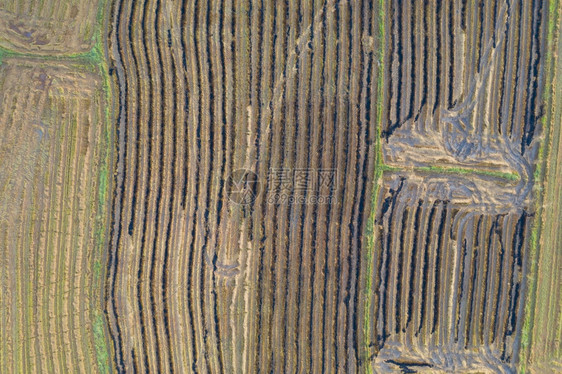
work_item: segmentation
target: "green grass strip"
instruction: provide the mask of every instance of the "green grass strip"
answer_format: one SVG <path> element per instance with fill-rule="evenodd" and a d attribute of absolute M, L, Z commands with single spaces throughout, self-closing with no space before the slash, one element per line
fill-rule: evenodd
<path fill-rule="evenodd" d="M 367 263 L 365 293 L 364 341 L 364 351 L 370 357 L 365 357 L 366 367 L 366 373 L 372 373 L 373 371 L 370 359 L 371 351 L 371 320 L 372 316 L 370 315 L 372 292 L 372 277 L 375 246 L 374 228 L 377 209 L 378 194 L 380 189 L 379 180 L 381 179 L 384 168 L 382 157 L 381 142 L 382 110 L 383 110 L 384 82 L 385 38 L 385 0 L 379 0 L 378 4 L 379 10 L 376 15 L 377 21 L 379 26 L 378 31 L 378 35 L 376 35 L 378 49 L 377 92 L 377 99 L 375 119 L 376 127 L 375 152 L 375 162 L 373 188 L 371 199 L 371 210 L 366 227 L 365 235 L 367 239 L 366 259 Z"/>
<path fill-rule="evenodd" d="M 430 166 L 428 167 L 414 167 L 413 170 L 423 172 L 430 172 L 446 174 L 475 175 L 487 176 L 504 179 L 510 181 L 517 181 L 521 179 L 518 173 L 499 172 L 474 169 L 469 168 L 455 167 L 450 167 Z"/>

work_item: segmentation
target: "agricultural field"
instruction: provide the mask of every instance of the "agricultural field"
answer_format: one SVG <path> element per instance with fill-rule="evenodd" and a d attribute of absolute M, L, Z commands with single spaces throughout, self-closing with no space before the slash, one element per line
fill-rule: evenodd
<path fill-rule="evenodd" d="M 123 1 L 114 4 L 112 50 L 120 93 L 118 174 L 115 187 L 113 231 L 107 290 L 108 312 L 118 371 L 233 372 L 355 371 L 365 365 L 366 338 L 361 327 L 366 316 L 361 284 L 365 282 L 366 259 L 361 255 L 372 192 L 375 160 L 379 83 L 378 54 L 380 10 L 368 3 L 340 7 L 335 3 L 172 3 Z M 251 202 L 242 205 L 229 202 L 227 177 L 242 168 L 255 174 L 262 187 Z M 302 189 L 286 183 L 287 174 L 292 182 L 295 170 L 308 170 Z M 290 203 L 274 196 L 274 191 L 287 189 L 288 197 L 301 198 L 305 203 Z M 313 197 L 331 198 L 331 203 L 306 203 Z M 315 186 L 321 169 L 330 183 Z"/>
<path fill-rule="evenodd" d="M 1 337 L 0 364 L 6 372 L 68 372 L 101 366 L 96 353 L 100 346 L 99 328 L 103 344 L 103 315 L 99 298 L 103 283 L 103 223 L 100 218 L 105 210 L 101 202 L 106 194 L 108 165 L 101 162 L 107 155 L 108 143 L 104 109 L 106 103 L 100 75 L 92 67 L 76 65 L 58 61 L 54 63 L 26 58 L 4 58 L 0 67 L 2 141 L 0 148 L 2 163 L 0 170 L 1 192 L 0 198 L 1 288 Z"/>
<path fill-rule="evenodd" d="M 32 53 L 49 54 L 53 56 L 59 56 L 86 52 L 94 47 L 94 36 L 99 9 L 98 4 L 100 0 L 70 0 L 66 1 L 44 0 L 1 0 L 0 5 L 0 47 L 22 53 Z"/>
<path fill-rule="evenodd" d="M 557 0 L 310 0 L 288 1 L 246 0 L 41 0 L 0 1 L 0 373 L 126 372 L 175 373 L 562 373 L 562 236 L 561 232 L 562 112 L 560 6 Z"/>

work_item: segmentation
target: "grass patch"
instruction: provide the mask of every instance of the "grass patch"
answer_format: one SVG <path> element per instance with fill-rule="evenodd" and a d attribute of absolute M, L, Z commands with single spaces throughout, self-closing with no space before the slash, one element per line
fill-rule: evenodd
<path fill-rule="evenodd" d="M 378 50 L 377 91 L 377 100 L 375 118 L 376 128 L 375 151 L 375 164 L 372 196 L 371 197 L 371 211 L 367 222 L 365 234 L 367 239 L 367 254 L 366 252 L 367 263 L 365 293 L 364 343 L 364 350 L 368 357 L 365 357 L 366 367 L 366 373 L 372 373 L 371 356 L 371 343 L 370 339 L 371 331 L 371 317 L 370 313 L 371 305 L 372 283 L 372 277 L 375 246 L 374 228 L 377 209 L 378 196 L 380 188 L 379 181 L 385 168 L 382 158 L 381 141 L 381 134 L 384 86 L 384 70 L 385 48 L 385 4 L 384 0 L 379 0 L 378 4 L 379 10 L 376 17 L 378 24 L 378 35 L 375 36 L 377 41 Z"/>
<path fill-rule="evenodd" d="M 98 370 L 102 373 L 110 373 L 109 361 L 109 353 L 107 349 L 105 331 L 104 332 L 105 321 L 103 315 L 99 313 L 95 313 L 93 324 L 94 343 L 96 354 Z"/>
<path fill-rule="evenodd" d="M 521 176 L 517 173 L 496 172 L 476 169 L 457 167 L 442 167 L 438 166 L 418 167 L 414 167 L 410 168 L 391 166 L 383 164 L 381 160 L 380 165 L 381 172 L 396 172 L 412 170 L 416 172 L 448 174 L 457 175 L 478 175 L 504 179 L 508 181 L 519 181 Z"/>
<path fill-rule="evenodd" d="M 457 167 L 448 167 L 431 166 L 427 167 L 416 167 L 412 170 L 423 172 L 432 172 L 446 174 L 469 175 L 475 175 L 488 176 L 496 178 L 504 179 L 510 181 L 519 181 L 520 177 L 518 173 L 514 173 L 498 172 Z"/>
<path fill-rule="evenodd" d="M 105 268 L 102 264 L 108 243 L 108 211 L 106 201 L 109 195 L 110 187 L 110 174 L 109 169 L 112 163 L 114 146 L 114 133 L 112 119 L 112 92 L 107 63 L 104 50 L 104 43 L 102 39 L 102 31 L 104 27 L 105 14 L 108 4 L 108 0 L 100 0 L 96 21 L 96 27 L 94 33 L 94 47 L 83 56 L 89 64 L 97 69 L 102 78 L 102 88 L 104 101 L 102 122 L 105 126 L 104 137 L 101 141 L 100 152 L 101 163 L 98 178 L 98 190 L 97 197 L 98 203 L 95 226 L 96 259 L 93 266 L 93 283 L 99 285 L 98 290 L 103 293 L 105 277 Z M 93 333 L 98 370 L 103 373 L 108 373 L 112 371 L 108 338 L 105 328 L 106 324 L 103 307 L 103 294 L 98 294 L 100 302 L 98 310 L 94 310 Z"/>

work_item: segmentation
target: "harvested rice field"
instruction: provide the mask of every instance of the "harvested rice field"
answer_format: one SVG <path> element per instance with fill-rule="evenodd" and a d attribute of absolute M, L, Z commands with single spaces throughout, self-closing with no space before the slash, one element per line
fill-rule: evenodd
<path fill-rule="evenodd" d="M 85 0 L 0 1 L 0 373 L 32 373 L 562 373 L 562 189 L 562 115 L 561 6 L 557 0 L 297 0 Z"/>

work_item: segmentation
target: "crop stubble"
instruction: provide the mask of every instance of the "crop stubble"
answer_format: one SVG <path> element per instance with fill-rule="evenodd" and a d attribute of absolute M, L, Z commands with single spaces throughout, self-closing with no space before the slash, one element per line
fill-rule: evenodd
<path fill-rule="evenodd" d="M 364 310 L 360 287 L 365 267 L 360 251 L 371 196 L 376 126 L 374 119 L 377 85 L 375 10 L 371 3 L 224 1 L 174 3 L 163 1 L 116 1 L 113 6 L 112 53 L 120 91 L 120 134 L 113 231 L 107 293 L 109 319 L 116 351 L 116 365 L 120 370 L 186 371 L 221 372 L 355 370 L 366 362 L 361 323 Z M 334 204 L 273 204 L 266 201 L 270 168 L 338 168 Z M 255 171 L 264 187 L 251 206 L 239 206 L 228 202 L 224 181 L 232 171 L 243 168 Z"/>
<path fill-rule="evenodd" d="M 470 5 L 466 1 L 435 2 L 391 1 L 385 7 L 390 20 L 386 69 L 385 124 L 381 132 L 383 160 L 394 169 L 384 173 L 375 222 L 375 241 L 378 245 L 375 260 L 376 350 L 375 367 L 381 369 L 456 371 L 460 370 L 513 371 L 518 361 L 526 295 L 530 240 L 535 214 L 533 186 L 541 129 L 545 35 L 548 16 L 544 2 L 480 1 Z"/>
<path fill-rule="evenodd" d="M 100 272 L 101 260 L 98 235 L 99 215 L 103 212 L 98 204 L 100 187 L 99 178 L 107 144 L 104 123 L 105 94 L 102 89 L 99 74 L 61 62 L 54 64 L 29 58 L 5 58 L 0 69 L 2 133 L 0 179 L 2 186 L 0 202 L 0 239 L 2 254 L 1 278 L 2 320 L 0 365 L 9 372 L 43 372 L 83 370 L 97 367 L 96 346 L 92 325 L 100 306 L 99 289 L 104 281 Z"/>
<path fill-rule="evenodd" d="M 108 9 L 108 61 L 117 98 L 115 175 L 109 203 L 113 208 L 104 293 L 115 368 L 120 371 L 187 372 L 319 372 L 385 370 L 515 370 L 522 338 L 529 364 L 555 357 L 560 332 L 558 316 L 544 308 L 545 298 L 552 306 L 557 256 L 549 264 L 545 252 L 535 253 L 531 237 L 536 234 L 534 181 L 542 129 L 545 39 L 552 17 L 543 1 L 388 1 L 207 1 L 115 0 Z M 2 149 L 0 215 L 0 243 L 3 250 L 1 364 L 15 371 L 60 371 L 105 369 L 99 345 L 105 340 L 98 313 L 101 253 L 94 251 L 103 239 L 105 182 L 101 180 L 109 139 L 103 125 L 108 105 L 100 73 L 90 71 L 91 52 L 76 60 L 21 57 L 32 52 L 67 56 L 91 50 L 98 3 L 21 2 L 0 5 L 0 45 L 15 56 L 2 60 Z M 332 204 L 269 203 L 269 171 L 276 168 L 337 170 Z M 237 168 L 255 171 L 263 188 L 249 206 L 230 203 L 225 180 Z M 553 344 L 549 353 L 537 354 L 542 342 L 521 335 L 524 315 L 537 326 L 558 326 L 546 336 Z M 548 154 L 545 199 L 554 198 L 556 151 Z M 531 287 L 537 307 L 525 308 L 529 268 L 547 270 Z M 544 242 L 556 248 L 555 226 L 546 224 Z M 368 218 L 374 209 L 374 247 L 370 258 Z M 376 186 L 374 176 L 380 174 L 379 150 L 388 169 Z M 65 18 L 77 19 L 64 28 L 56 26 Z M 557 131 L 548 132 L 549 144 L 556 144 Z"/>

